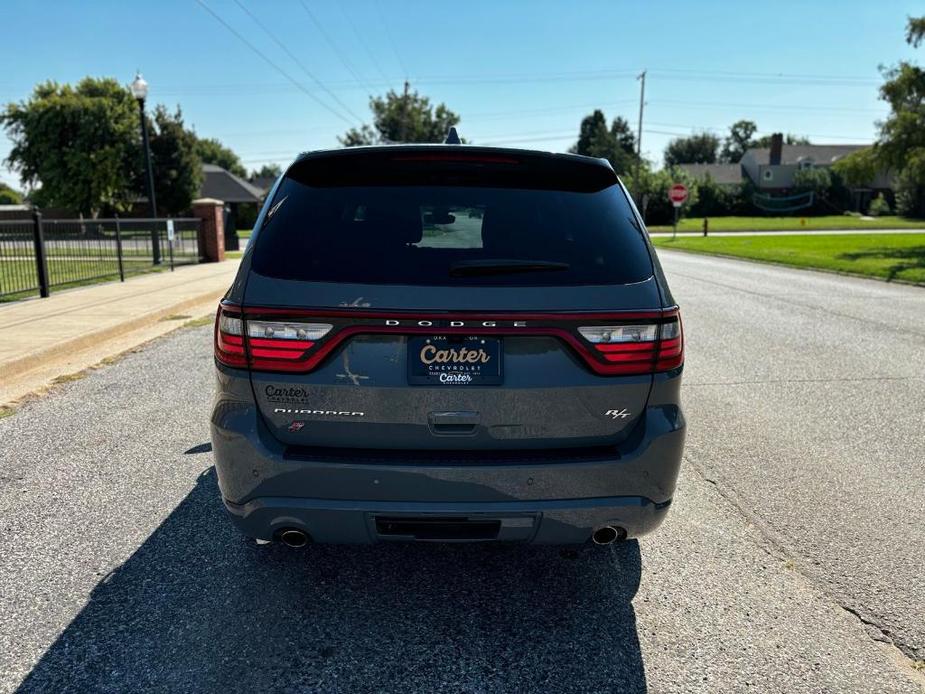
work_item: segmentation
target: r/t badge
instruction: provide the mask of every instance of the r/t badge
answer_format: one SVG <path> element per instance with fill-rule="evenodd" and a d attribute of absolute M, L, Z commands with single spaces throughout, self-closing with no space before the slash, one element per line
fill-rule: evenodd
<path fill-rule="evenodd" d="M 619 418 L 624 419 L 630 417 L 631 413 L 625 409 L 619 410 L 613 409 L 605 412 L 603 416 L 608 416 L 615 420 Z"/>

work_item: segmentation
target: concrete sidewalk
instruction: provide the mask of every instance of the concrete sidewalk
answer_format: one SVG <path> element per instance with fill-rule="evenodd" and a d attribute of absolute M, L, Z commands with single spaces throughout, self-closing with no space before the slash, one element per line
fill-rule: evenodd
<path fill-rule="evenodd" d="M 237 260 L 178 268 L 175 272 L 150 273 L 126 280 L 61 291 L 43 299 L 32 299 L 0 305 L 0 405 L 9 403 L 66 375 L 73 374 L 176 328 L 188 320 L 213 313 L 217 303 L 231 284 L 238 266 Z"/>

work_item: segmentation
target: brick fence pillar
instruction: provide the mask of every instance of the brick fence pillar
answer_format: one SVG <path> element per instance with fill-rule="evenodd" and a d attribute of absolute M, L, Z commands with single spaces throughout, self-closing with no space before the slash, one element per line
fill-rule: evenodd
<path fill-rule="evenodd" d="M 201 220 L 199 235 L 200 255 L 204 257 L 204 262 L 219 262 L 225 260 L 224 223 L 224 205 L 223 201 L 210 198 L 202 198 L 192 201 L 193 215 Z"/>

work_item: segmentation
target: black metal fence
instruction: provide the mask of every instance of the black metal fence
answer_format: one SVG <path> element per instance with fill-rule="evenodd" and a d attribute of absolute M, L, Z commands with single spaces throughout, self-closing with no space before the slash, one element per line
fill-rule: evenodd
<path fill-rule="evenodd" d="M 149 219 L 44 219 L 38 213 L 30 220 L 0 220 L 0 302 L 36 295 L 47 296 L 53 289 L 115 279 L 124 280 L 127 276 L 159 270 L 172 270 L 175 266 L 200 262 L 199 231 L 201 220 L 197 218 Z M 170 224 L 173 228 L 172 234 L 167 230 Z"/>

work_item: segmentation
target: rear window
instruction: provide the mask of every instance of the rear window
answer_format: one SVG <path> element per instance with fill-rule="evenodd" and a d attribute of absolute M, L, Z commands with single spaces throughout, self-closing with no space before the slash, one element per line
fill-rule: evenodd
<path fill-rule="evenodd" d="M 363 176 L 361 185 L 349 185 L 352 177 L 339 175 L 327 180 L 314 169 L 311 176 L 286 177 L 273 200 L 274 211 L 256 237 L 252 269 L 262 275 L 286 280 L 381 284 L 487 286 L 542 286 L 635 283 L 652 275 L 651 260 L 622 189 L 612 179 L 576 186 L 574 177 L 562 190 L 529 176 L 517 177 L 516 167 L 501 177 L 468 172 L 464 175 L 389 175 Z"/>

